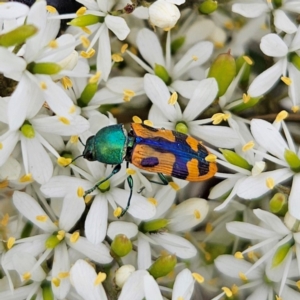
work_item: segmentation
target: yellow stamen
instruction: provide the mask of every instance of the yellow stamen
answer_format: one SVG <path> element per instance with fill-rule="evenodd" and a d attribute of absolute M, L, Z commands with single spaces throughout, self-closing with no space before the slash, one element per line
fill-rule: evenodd
<path fill-rule="evenodd" d="M 0 142 L 0 150 L 4 149 L 3 148 L 3 143 Z"/>
<path fill-rule="evenodd" d="M 288 86 L 290 86 L 292 84 L 292 80 L 288 77 L 283 76 L 281 77 L 281 81 L 282 81 Z"/>
<path fill-rule="evenodd" d="M 206 156 L 205 159 L 207 162 L 216 162 L 217 158 L 216 155 L 212 154 L 210 154 Z"/>
<path fill-rule="evenodd" d="M 87 9 L 87 8 L 83 6 L 77 10 L 76 13 L 77 16 L 81 16 L 84 15 Z"/>
<path fill-rule="evenodd" d="M 214 43 L 215 48 L 220 49 L 221 49 L 226 45 L 222 42 L 216 41 Z"/>
<path fill-rule="evenodd" d="M 239 290 L 238 286 L 234 284 L 231 289 L 233 294 L 233 295 L 237 295 L 237 294 Z"/>
<path fill-rule="evenodd" d="M 36 215 L 36 220 L 42 222 L 46 222 L 48 218 L 48 216 L 46 215 L 38 215 L 37 217 Z"/>
<path fill-rule="evenodd" d="M 91 195 L 86 195 L 84 199 L 84 202 L 87 204 L 92 200 L 93 196 Z"/>
<path fill-rule="evenodd" d="M 105 281 L 106 277 L 107 277 L 106 273 L 99 272 L 94 282 L 94 284 L 95 286 L 100 284 Z"/>
<path fill-rule="evenodd" d="M 92 33 L 90 29 L 87 27 L 81 27 L 80 26 L 81 30 L 84 30 L 82 31 L 89 35 Z"/>
<path fill-rule="evenodd" d="M 53 49 L 56 49 L 58 46 L 58 42 L 55 40 L 53 40 L 49 42 L 48 46 Z"/>
<path fill-rule="evenodd" d="M 179 185 L 174 182 L 169 182 L 169 185 L 176 191 L 180 190 L 180 189 Z"/>
<path fill-rule="evenodd" d="M 85 58 L 90 58 L 94 56 L 96 52 L 95 49 L 91 48 L 88 52 L 84 51 L 82 51 L 81 50 L 80 55 Z"/>
<path fill-rule="evenodd" d="M 79 186 L 77 189 L 77 195 L 79 198 L 83 197 L 84 193 L 84 191 L 83 187 Z"/>
<path fill-rule="evenodd" d="M 299 291 L 300 289 L 300 281 L 299 279 L 296 283 L 296 285 Z"/>
<path fill-rule="evenodd" d="M 253 60 L 248 56 L 243 56 L 243 58 L 248 65 L 253 65 Z"/>
<path fill-rule="evenodd" d="M 125 102 L 129 102 L 131 99 L 131 98 L 135 96 L 135 92 L 132 90 L 128 89 L 124 89 L 123 92 L 123 99 Z"/>
<path fill-rule="evenodd" d="M 89 83 L 93 84 L 91 83 L 97 83 L 99 80 L 102 74 L 99 70 L 97 73 L 92 76 L 89 80 Z"/>
<path fill-rule="evenodd" d="M 147 200 L 152 204 L 155 206 L 157 206 L 158 203 L 156 199 L 151 197 L 150 196 Z"/>
<path fill-rule="evenodd" d="M 197 273 L 192 273 L 193 278 L 199 283 L 203 283 L 204 281 L 204 277 Z"/>
<path fill-rule="evenodd" d="M 133 119 L 133 122 L 138 124 L 142 124 L 142 120 L 137 116 L 133 116 L 132 121 Z"/>
<path fill-rule="evenodd" d="M 42 90 L 46 90 L 47 88 L 47 86 L 45 82 L 40 82 L 40 87 Z"/>
<path fill-rule="evenodd" d="M 120 216 L 122 212 L 122 208 L 121 207 L 117 207 L 114 211 L 113 213 L 115 217 L 119 217 Z"/>
<path fill-rule="evenodd" d="M 266 179 L 266 184 L 269 189 L 273 189 L 275 185 L 275 182 L 273 178 L 270 177 Z"/>
<path fill-rule="evenodd" d="M 4 189 L 4 188 L 8 187 L 9 183 L 9 181 L 5 179 L 6 180 L 0 181 L 0 189 Z"/>
<path fill-rule="evenodd" d="M 246 281 L 248 281 L 248 279 L 246 275 L 244 273 L 240 272 L 238 273 L 240 274 L 238 274 L 241 280 Z"/>
<path fill-rule="evenodd" d="M 77 231 L 73 233 L 70 238 L 70 242 L 73 243 L 77 242 L 77 240 L 78 240 L 80 236 L 79 231 L 78 233 Z"/>
<path fill-rule="evenodd" d="M 242 148 L 242 151 L 245 152 L 251 149 L 253 149 L 253 148 L 255 145 L 254 141 L 249 141 L 249 142 L 245 144 Z"/>
<path fill-rule="evenodd" d="M 127 44 L 123 44 L 121 48 L 121 52 L 122 54 L 125 53 L 125 52 L 128 48 L 128 44 L 126 43 Z"/>
<path fill-rule="evenodd" d="M 65 117 L 60 117 L 58 118 L 60 122 L 61 122 L 65 125 L 70 125 L 70 121 Z"/>
<path fill-rule="evenodd" d="M 230 21 L 228 21 L 224 23 L 224 27 L 229 30 L 233 30 L 234 28 L 234 23 Z"/>
<path fill-rule="evenodd" d="M 19 181 L 23 183 L 32 181 L 32 177 L 31 173 L 29 173 L 25 175 L 20 178 Z"/>
<path fill-rule="evenodd" d="M 69 113 L 72 114 L 75 112 L 76 112 L 76 108 L 75 105 L 71 105 L 70 110 L 69 108 Z"/>
<path fill-rule="evenodd" d="M 246 103 L 244 104 L 248 103 L 251 98 L 250 95 L 244 93 L 242 98 L 244 103 Z"/>
<path fill-rule="evenodd" d="M 60 166 L 64 167 L 68 165 L 72 162 L 72 159 L 71 158 L 59 157 L 58 159 L 57 157 L 57 162 Z"/>
<path fill-rule="evenodd" d="M 62 79 L 61 77 L 61 82 L 64 88 L 65 89 L 72 88 L 73 86 L 73 84 L 70 78 L 66 76 L 65 75 Z"/>
<path fill-rule="evenodd" d="M 48 12 L 53 14 L 57 12 L 56 8 L 50 5 L 48 5 L 47 4 L 46 9 Z"/>
<path fill-rule="evenodd" d="M 145 120 L 143 123 L 148 126 L 153 127 L 154 126 L 153 122 L 149 120 Z"/>
<path fill-rule="evenodd" d="M 222 113 L 218 113 L 214 114 L 211 118 L 211 121 L 212 119 L 214 125 L 219 124 L 223 121 L 223 118 L 224 114 Z"/>
<path fill-rule="evenodd" d="M 213 231 L 213 227 L 212 223 L 209 223 L 209 221 L 206 225 L 205 229 L 205 233 L 208 234 L 212 232 Z"/>
<path fill-rule="evenodd" d="M 81 36 L 80 39 L 81 42 L 84 48 L 88 48 L 90 44 L 90 40 L 85 36 Z"/>
<path fill-rule="evenodd" d="M 7 226 L 7 225 L 9 221 L 9 215 L 10 214 L 6 213 L 1 220 L 0 223 L 2 226 Z"/>
<path fill-rule="evenodd" d="M 9 237 L 8 241 L 7 242 L 7 248 L 8 250 L 12 248 L 15 243 L 15 240 L 17 240 L 13 237 Z"/>
<path fill-rule="evenodd" d="M 198 59 L 199 58 L 195 55 L 193 55 L 192 58 L 193 61 L 197 61 Z"/>
<path fill-rule="evenodd" d="M 53 277 L 51 280 L 51 281 L 54 285 L 55 287 L 59 287 L 60 285 L 60 279 L 56 277 Z"/>
<path fill-rule="evenodd" d="M 59 272 L 58 277 L 62 279 L 69 277 L 70 273 L 69 275 L 69 272 Z"/>
<path fill-rule="evenodd" d="M 278 295 L 275 295 L 276 300 L 283 300 L 281 296 L 280 298 Z"/>
<path fill-rule="evenodd" d="M 111 57 L 114 62 L 122 62 L 124 60 L 122 56 L 119 54 L 115 53 L 114 55 L 113 53 Z"/>
<path fill-rule="evenodd" d="M 243 259 L 244 257 L 242 253 L 243 252 L 239 252 L 239 251 L 235 253 L 234 257 L 238 259 Z"/>
<path fill-rule="evenodd" d="M 288 112 L 284 110 L 282 110 L 282 111 L 278 113 L 276 117 L 275 122 L 279 122 L 287 118 L 288 116 Z"/>
<path fill-rule="evenodd" d="M 222 287 L 222 289 L 227 297 L 230 297 L 228 298 L 232 297 L 232 292 L 229 288 L 225 287 Z"/>
<path fill-rule="evenodd" d="M 200 219 L 201 217 L 200 211 L 196 209 L 194 211 L 194 216 L 196 219 Z"/>
<path fill-rule="evenodd" d="M 126 171 L 127 174 L 130 175 L 135 175 L 136 173 L 136 171 L 130 168 L 127 168 Z"/>
<path fill-rule="evenodd" d="M 29 272 L 25 272 L 22 276 L 23 280 L 29 280 L 31 277 L 31 273 Z"/>
<path fill-rule="evenodd" d="M 78 143 L 79 139 L 80 138 L 76 135 L 73 135 L 72 137 L 71 135 L 70 142 L 71 143 L 73 144 Z"/>
<path fill-rule="evenodd" d="M 298 112 L 299 110 L 299 106 L 292 106 L 291 109 L 294 113 Z"/>
<path fill-rule="evenodd" d="M 175 105 L 176 101 L 177 103 L 178 96 L 177 92 L 176 92 L 172 93 L 172 94 L 168 101 L 168 104 L 173 105 Z"/>

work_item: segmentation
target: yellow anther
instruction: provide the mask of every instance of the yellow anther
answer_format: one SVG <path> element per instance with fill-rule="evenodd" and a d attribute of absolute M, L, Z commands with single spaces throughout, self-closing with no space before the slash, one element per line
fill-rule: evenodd
<path fill-rule="evenodd" d="M 94 282 L 94 284 L 95 286 L 100 284 L 105 281 L 106 277 L 107 277 L 106 273 L 99 272 Z"/>
<path fill-rule="evenodd" d="M 38 215 L 37 217 L 36 215 L 36 220 L 40 222 L 46 222 L 48 218 L 48 216 L 46 215 Z"/>
<path fill-rule="evenodd" d="M 55 40 L 53 40 L 49 42 L 48 46 L 53 49 L 56 49 L 58 46 L 58 42 Z"/>
<path fill-rule="evenodd" d="M 65 75 L 62 79 L 61 77 L 61 82 L 64 88 L 64 89 L 68 89 L 73 87 L 73 84 L 70 78 L 66 76 Z"/>
<path fill-rule="evenodd" d="M 273 189 L 275 185 L 275 182 L 273 178 L 270 177 L 266 179 L 266 184 L 269 189 Z"/>
<path fill-rule="evenodd" d="M 69 113 L 72 114 L 76 112 L 76 108 L 75 105 L 71 105 L 70 110 L 69 108 Z"/>
<path fill-rule="evenodd" d="M 71 136 L 70 141 L 70 143 L 74 144 L 78 143 L 79 139 L 80 138 L 76 135 L 72 135 L 74 136 Z"/>
<path fill-rule="evenodd" d="M 214 125 L 219 124 L 224 120 L 224 114 L 222 113 L 217 113 L 215 114 L 211 117 L 211 121 L 212 119 Z"/>
<path fill-rule="evenodd" d="M 225 287 L 222 287 L 222 289 L 227 297 L 230 297 L 228 298 L 232 297 L 232 292 L 229 288 Z"/>
<path fill-rule="evenodd" d="M 281 78 L 281 82 L 282 81 L 288 86 L 292 84 L 292 80 L 288 77 L 282 76 Z"/>
<path fill-rule="evenodd" d="M 213 230 L 213 228 L 212 223 L 210 223 L 208 222 L 205 227 L 205 233 L 208 234 L 212 232 Z"/>
<path fill-rule="evenodd" d="M 123 44 L 121 48 L 121 52 L 122 54 L 125 53 L 125 52 L 128 48 L 128 44 L 126 43 L 124 44 Z"/>
<path fill-rule="evenodd" d="M 6 180 L 0 181 L 0 189 L 4 189 L 4 188 L 8 187 L 9 183 L 9 181 L 5 179 Z"/>
<path fill-rule="evenodd" d="M 174 182 L 169 182 L 169 185 L 176 191 L 180 190 L 180 189 L 179 185 Z"/>
<path fill-rule="evenodd" d="M 60 117 L 58 118 L 60 122 L 61 122 L 65 125 L 70 125 L 70 123 L 69 119 L 68 119 L 65 117 Z"/>
<path fill-rule="evenodd" d="M 88 48 L 90 44 L 90 40 L 85 36 L 84 35 L 80 37 L 80 40 L 84 48 Z"/>
<path fill-rule="evenodd" d="M 221 49 L 226 45 L 222 42 L 215 41 L 214 44 L 215 48 L 220 49 Z"/>
<path fill-rule="evenodd" d="M 149 202 L 155 206 L 157 206 L 158 203 L 156 199 L 151 197 L 150 197 L 147 199 L 148 201 Z"/>
<path fill-rule="evenodd" d="M 89 83 L 93 84 L 91 83 L 97 83 L 99 80 L 102 74 L 99 70 L 97 73 L 96 71 L 96 75 L 95 73 L 89 80 Z"/>
<path fill-rule="evenodd" d="M 242 253 L 243 252 L 239 252 L 239 251 L 235 253 L 234 256 L 235 258 L 239 259 L 243 259 L 244 257 Z"/>
<path fill-rule="evenodd" d="M 245 152 L 249 150 L 254 148 L 255 144 L 254 141 L 249 141 L 249 142 L 245 144 L 242 148 L 242 151 Z"/>
<path fill-rule="evenodd" d="M 3 143 L 0 142 L 0 150 L 4 149 L 3 148 Z"/>
<path fill-rule="evenodd" d="M 31 173 L 29 173 L 25 175 L 20 178 L 19 181 L 23 183 L 32 181 L 32 177 Z"/>
<path fill-rule="evenodd" d="M 233 295 L 237 295 L 237 294 L 239 290 L 238 286 L 234 284 L 231 288 Z"/>
<path fill-rule="evenodd" d="M 90 29 L 87 27 L 80 27 L 82 31 L 89 35 L 92 33 Z"/>
<path fill-rule="evenodd" d="M 59 165 L 64 167 L 68 165 L 72 162 L 72 159 L 71 158 L 59 157 L 58 159 L 57 157 L 57 162 Z"/>
<path fill-rule="evenodd" d="M 46 9 L 48 12 L 53 14 L 57 12 L 56 8 L 50 5 L 48 5 L 47 4 Z"/>
<path fill-rule="evenodd" d="M 51 280 L 51 281 L 54 285 L 55 287 L 59 287 L 60 285 L 60 279 L 56 277 L 53 277 Z"/>
<path fill-rule="evenodd" d="M 199 283 L 203 283 L 204 281 L 204 277 L 197 273 L 192 273 L 193 278 Z"/>
<path fill-rule="evenodd" d="M 233 30 L 234 28 L 234 23 L 230 21 L 228 21 L 224 23 L 224 27 L 229 30 Z"/>
<path fill-rule="evenodd" d="M 83 197 L 84 193 L 84 191 L 83 187 L 79 186 L 77 189 L 77 195 L 79 198 Z"/>
<path fill-rule="evenodd" d="M 136 173 L 136 171 L 130 168 L 127 168 L 126 171 L 127 174 L 130 175 L 135 175 Z"/>
<path fill-rule="evenodd" d="M 111 57 L 114 62 L 122 62 L 124 60 L 122 56 L 119 54 L 115 53 L 114 55 L 113 53 Z"/>
<path fill-rule="evenodd" d="M 90 49 L 90 50 L 86 52 L 87 51 L 81 51 L 80 54 L 83 58 L 90 58 L 94 56 L 96 52 L 95 49 L 91 48 L 93 49 Z"/>
<path fill-rule="evenodd" d="M 212 154 L 210 154 L 206 156 L 205 159 L 207 162 L 212 162 L 210 163 L 215 162 L 216 162 L 217 158 L 216 155 Z"/>
<path fill-rule="evenodd" d="M 115 217 L 120 217 L 120 216 L 122 213 L 122 208 L 121 207 L 117 207 L 114 211 L 113 213 Z"/>
<path fill-rule="evenodd" d="M 133 97 L 135 96 L 135 92 L 132 90 L 128 89 L 124 89 L 123 92 L 123 99 L 125 102 L 129 102 L 132 98 Z"/>
<path fill-rule="evenodd" d="M 246 281 L 248 281 L 248 279 L 246 275 L 242 272 L 238 272 L 240 273 L 238 274 L 241 280 Z"/>
<path fill-rule="evenodd" d="M 296 283 L 296 285 L 299 291 L 300 289 L 300 281 L 299 279 Z"/>
<path fill-rule="evenodd" d="M 59 272 L 58 277 L 62 279 L 69 277 L 70 273 L 69 275 L 69 272 Z"/>
<path fill-rule="evenodd" d="M 17 240 L 13 237 L 9 237 L 8 241 L 7 242 L 7 248 L 8 250 L 12 248 L 15 243 L 15 240 Z"/>
<path fill-rule="evenodd" d="M 288 112 L 284 110 L 282 110 L 282 111 L 278 113 L 276 117 L 275 122 L 279 122 L 287 118 L 288 116 Z"/>
<path fill-rule="evenodd" d="M 198 56 L 194 55 L 193 54 L 192 59 L 193 61 L 197 61 L 198 60 Z"/>
<path fill-rule="evenodd" d="M 42 90 L 46 90 L 47 88 L 47 86 L 45 82 L 40 82 L 40 87 Z"/>
<path fill-rule="evenodd" d="M 80 16 L 84 15 L 87 9 L 87 8 L 83 6 L 84 7 L 79 8 L 76 12 L 77 17 L 78 16 Z"/>
<path fill-rule="evenodd" d="M 173 105 L 175 105 L 176 101 L 177 103 L 178 96 L 177 92 L 173 92 L 168 101 L 168 104 Z"/>
<path fill-rule="evenodd" d="M 84 199 L 84 202 L 87 204 L 92 200 L 93 196 L 91 195 L 86 195 Z"/>
<path fill-rule="evenodd" d="M 194 211 L 194 216 L 196 219 L 200 219 L 201 217 L 200 211 L 196 209 Z"/>
<path fill-rule="evenodd" d="M 7 226 L 7 225 L 9 221 L 9 215 L 10 214 L 6 213 L 1 220 L 0 223 L 2 226 Z"/>
<path fill-rule="evenodd" d="M 141 118 L 140 118 L 137 116 L 133 116 L 132 118 L 133 122 L 138 124 L 142 124 L 142 122 Z"/>
<path fill-rule="evenodd" d="M 250 95 L 244 93 L 242 98 L 244 103 L 246 103 L 244 104 L 248 103 L 251 98 Z"/>
<path fill-rule="evenodd" d="M 149 120 L 145 120 L 143 123 L 148 126 L 153 127 L 154 126 L 153 122 Z"/>
<path fill-rule="evenodd" d="M 73 233 L 70 238 L 70 242 L 73 243 L 77 242 L 77 240 L 78 240 L 80 236 L 79 231 L 78 233 L 77 231 Z"/>
<path fill-rule="evenodd" d="M 299 110 L 299 106 L 292 106 L 291 109 L 294 113 L 298 112 Z"/>
<path fill-rule="evenodd" d="M 22 276 L 23 280 L 29 280 L 31 277 L 31 273 L 29 272 L 25 272 Z"/>
<path fill-rule="evenodd" d="M 248 56 L 243 56 L 243 58 L 248 65 L 253 65 L 253 60 Z"/>

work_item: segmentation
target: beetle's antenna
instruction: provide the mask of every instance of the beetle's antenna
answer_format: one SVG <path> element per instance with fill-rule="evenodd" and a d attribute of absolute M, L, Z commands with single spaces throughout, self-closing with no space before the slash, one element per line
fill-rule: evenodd
<path fill-rule="evenodd" d="M 73 163 L 74 161 L 83 156 L 83 155 L 84 154 L 80 155 L 74 158 L 70 163 L 65 166 L 66 167 Z"/>
<path fill-rule="evenodd" d="M 85 147 L 86 146 L 82 141 L 79 136 L 78 138 L 81 144 Z"/>

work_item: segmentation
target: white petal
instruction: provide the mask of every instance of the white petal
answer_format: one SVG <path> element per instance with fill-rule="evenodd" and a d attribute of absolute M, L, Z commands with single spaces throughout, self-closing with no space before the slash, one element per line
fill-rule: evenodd
<path fill-rule="evenodd" d="M 280 77 L 283 73 L 284 59 L 280 59 L 279 61 L 262 73 L 255 78 L 251 84 L 248 89 L 248 94 L 252 97 L 257 97 L 263 95 L 271 89 L 279 79 Z"/>
<path fill-rule="evenodd" d="M 114 221 L 116 222 L 111 222 L 108 227 L 107 234 L 108 237 L 112 240 L 114 239 L 116 235 L 120 234 L 124 234 L 125 235 L 130 239 L 134 237 L 138 234 L 138 228 L 136 224 L 130 222 L 118 221 Z"/>
<path fill-rule="evenodd" d="M 191 297 L 193 293 L 194 289 L 194 280 L 192 276 L 191 271 L 187 269 L 184 269 L 177 275 L 173 288 L 172 300 L 176 300 L 184 295 L 184 299 L 189 300 Z"/>
<path fill-rule="evenodd" d="M 210 191 L 210 193 L 208 197 L 210 199 L 217 199 L 221 197 L 226 193 L 233 188 L 236 183 L 241 176 L 240 174 L 236 174 L 235 176 L 228 178 L 215 185 Z"/>
<path fill-rule="evenodd" d="M 143 78 L 137 77 L 122 76 L 118 76 L 112 78 L 107 81 L 106 87 L 110 89 L 111 91 L 122 94 L 123 96 L 124 90 L 128 89 L 134 91 L 135 93 L 139 93 L 143 92 L 144 85 L 144 81 Z"/>
<path fill-rule="evenodd" d="M 272 124 L 266 121 L 258 119 L 253 119 L 251 122 L 251 131 L 253 135 L 253 136 L 260 146 L 262 147 L 270 153 L 284 161 L 285 161 L 284 155 L 284 151 L 289 148 L 287 144 L 280 133 L 279 132 Z"/>
<path fill-rule="evenodd" d="M 284 42 L 277 34 L 272 33 L 264 36 L 261 40 L 260 47 L 264 54 L 265 54 L 272 57 L 282 57 L 288 54 L 288 49 L 287 45 Z"/>
<path fill-rule="evenodd" d="M 0 68 L 0 72 L 6 74 L 9 78 L 9 74 L 14 73 L 21 73 L 26 67 L 26 61 L 23 59 L 17 56 L 6 48 L 2 47 L 0 47 L 0 53 L 1 61 Z"/>
<path fill-rule="evenodd" d="M 138 254 L 137 261 L 138 269 L 142 270 L 146 270 L 150 267 L 152 263 L 151 252 L 151 247 L 149 242 L 147 238 L 144 234 L 140 233 L 139 233 L 138 237 L 138 241 L 137 246 L 139 250 L 137 256 Z"/>
<path fill-rule="evenodd" d="M 154 278 L 150 275 L 146 275 L 142 278 L 144 278 L 144 288 L 145 296 L 146 300 L 163 300 L 163 298 L 162 296 L 158 285 Z"/>
<path fill-rule="evenodd" d="M 2 3 L 0 7 L 0 19 L 4 19 L 4 20 L 20 18 L 21 17 L 27 15 L 29 8 L 27 5 L 21 3 L 15 2 L 5 2 L 7 3 Z M 0 57 L 2 57 L 1 54 Z"/>
<path fill-rule="evenodd" d="M 97 71 L 99 71 L 102 73 L 102 77 L 105 82 L 107 80 L 110 73 L 112 64 L 111 61 L 111 51 L 109 35 L 108 28 L 103 24 L 101 27 L 102 31 L 99 37 L 98 49 L 97 60 Z"/>
<path fill-rule="evenodd" d="M 86 300 L 106 300 L 107 298 L 105 291 L 101 283 L 96 285 L 95 286 L 95 282 L 97 275 L 94 268 L 90 264 L 85 261 L 80 259 L 73 265 L 70 271 L 70 278 L 71 282 L 78 294 Z"/>
<path fill-rule="evenodd" d="M 189 99 L 191 98 L 195 90 L 199 83 L 199 81 L 197 80 L 191 80 L 187 81 L 181 80 L 177 80 L 173 82 L 172 81 L 171 87 L 175 90 L 181 95 L 186 98 Z"/>
<path fill-rule="evenodd" d="M 90 242 L 94 244 L 98 244 L 103 241 L 106 235 L 107 226 L 108 206 L 107 200 L 105 196 L 101 194 L 96 196 L 91 206 L 85 222 L 85 233 L 87 238 Z"/>
<path fill-rule="evenodd" d="M 13 195 L 13 202 L 15 206 L 19 211 L 22 215 L 23 215 L 34 224 L 43 230 L 51 233 L 57 230 L 57 226 L 52 222 L 45 212 L 37 202 L 37 201 L 27 194 L 22 192 L 15 191 Z M 46 219 L 40 222 L 37 218 L 38 216 L 42 216 Z"/>
<path fill-rule="evenodd" d="M 237 3 L 232 5 L 232 11 L 241 15 L 245 17 L 252 18 L 253 18 L 257 17 L 266 12 L 270 10 L 269 9 L 267 5 L 262 3 Z"/>
<path fill-rule="evenodd" d="M 21 166 L 19 162 L 15 159 L 12 157 L 8 157 L 6 161 L 0 168 L 0 181 L 9 180 L 17 180 L 20 176 L 21 170 Z M 4 154 L 2 151 L 1 154 Z"/>
<path fill-rule="evenodd" d="M 153 104 L 157 105 L 160 109 L 163 114 L 171 121 L 172 121 L 176 120 L 177 114 L 174 105 L 168 104 L 168 101 L 170 97 L 170 94 L 168 89 L 164 82 L 158 77 L 154 75 L 148 74 L 146 74 L 144 78 L 144 88 L 147 95 L 149 97 Z"/>
<path fill-rule="evenodd" d="M 286 33 L 291 34 L 295 33 L 297 31 L 297 27 L 296 26 L 286 14 L 283 10 L 279 9 L 278 9 L 273 12 L 274 18 L 274 25 L 279 29 Z"/>
<path fill-rule="evenodd" d="M 165 62 L 161 45 L 156 34 L 148 29 L 147 28 L 143 28 L 138 32 L 137 36 L 137 40 L 136 40 L 138 48 L 140 52 L 143 57 L 150 65 L 153 69 L 155 67 L 155 63 L 165 67 Z"/>
<path fill-rule="evenodd" d="M 2 146 L 0 150 L 0 166 L 3 166 L 14 149 L 19 139 L 20 135 L 19 131 L 11 131 L 6 134 L 0 137 L 0 141 Z"/>
<path fill-rule="evenodd" d="M 289 213 L 294 217 L 299 220 L 300 218 L 300 203 L 299 199 L 300 191 L 300 174 L 298 173 L 296 174 L 295 174 L 293 178 L 293 182 L 291 190 L 289 197 Z"/>
<path fill-rule="evenodd" d="M 261 174 L 255 177 L 251 177 L 253 176 L 247 178 L 239 185 L 237 193 L 238 196 L 245 199 L 254 199 L 262 196 L 267 193 L 271 191 L 267 185 L 266 182 L 267 179 L 272 178 L 274 181 L 275 185 L 284 181 L 288 179 L 293 176 L 292 170 L 285 168 L 284 169 L 280 169 L 273 171 L 261 173 Z"/>
<path fill-rule="evenodd" d="M 105 18 L 105 23 L 110 30 L 117 36 L 119 40 L 124 40 L 128 35 L 130 31 L 130 30 L 126 22 L 123 18 L 115 16 L 112 16 L 108 14 Z"/>
<path fill-rule="evenodd" d="M 188 104 L 183 113 L 183 118 L 186 120 L 193 120 L 202 112 L 213 102 L 217 95 L 218 91 L 218 85 L 215 79 L 216 78 L 208 78 L 201 81 L 200 82 L 197 86 Z"/>
<path fill-rule="evenodd" d="M 288 88 L 289 97 L 290 97 L 292 101 L 294 106 L 300 105 L 300 84 L 298 84 L 300 81 L 300 73 L 298 69 L 291 63 L 290 64 L 289 62 L 288 67 L 289 76 L 292 81 Z M 290 109 L 290 104 L 289 107 Z"/>
<path fill-rule="evenodd" d="M 158 204 L 156 207 L 156 213 L 155 218 L 159 218 L 161 217 L 170 209 L 174 202 L 177 195 L 176 191 L 169 185 L 159 188 L 158 190 L 154 196 L 158 203 Z"/>

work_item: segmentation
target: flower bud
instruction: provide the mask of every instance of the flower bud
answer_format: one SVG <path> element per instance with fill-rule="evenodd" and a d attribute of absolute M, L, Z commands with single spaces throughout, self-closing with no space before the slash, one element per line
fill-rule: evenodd
<path fill-rule="evenodd" d="M 154 71 L 155 75 L 162 79 L 168 86 L 171 82 L 171 79 L 169 75 L 167 70 L 166 70 L 164 66 L 157 64 L 155 64 Z"/>
<path fill-rule="evenodd" d="M 292 245 L 289 242 L 279 247 L 276 251 L 273 257 L 272 262 L 272 267 L 276 267 L 282 263 L 289 251 Z"/>
<path fill-rule="evenodd" d="M 81 107 L 86 107 L 91 100 L 94 96 L 98 89 L 98 84 L 96 83 L 88 83 L 82 92 L 80 97 L 77 101 L 77 104 Z"/>
<path fill-rule="evenodd" d="M 116 285 L 120 288 L 122 288 L 125 283 L 129 277 L 135 270 L 134 266 L 130 265 L 123 265 L 116 271 L 115 276 L 115 281 Z"/>
<path fill-rule="evenodd" d="M 180 16 L 180 12 L 176 5 L 173 4 L 165 1 L 166 0 L 156 0 L 149 8 L 149 17 L 150 23 L 154 26 L 161 28 L 167 31 L 173 28 L 176 24 L 176 23 Z"/>
<path fill-rule="evenodd" d="M 36 63 L 32 62 L 27 66 L 27 70 L 33 74 L 41 74 L 50 75 L 54 75 L 60 72 L 61 71 L 61 67 L 58 64 L 54 63 L 47 62 L 43 63 Z"/>
<path fill-rule="evenodd" d="M 48 249 L 52 249 L 56 247 L 56 246 L 62 241 L 58 239 L 56 234 L 49 236 L 46 241 L 45 243 L 45 247 Z"/>
<path fill-rule="evenodd" d="M 180 37 L 179 37 L 171 42 L 171 53 L 174 54 L 182 47 L 185 42 L 186 38 L 187 37 L 182 36 Z"/>
<path fill-rule="evenodd" d="M 252 168 L 252 166 L 242 157 L 233 151 L 225 149 L 220 149 L 220 150 L 224 156 L 225 159 L 230 163 L 234 165 L 250 171 Z"/>
<path fill-rule="evenodd" d="M 155 232 L 160 230 L 161 229 L 165 228 L 168 224 L 168 220 L 166 219 L 156 219 L 154 220 L 153 220 L 142 223 L 141 228 L 140 228 L 142 232 Z"/>
<path fill-rule="evenodd" d="M 206 14 L 210 14 L 214 12 L 218 7 L 218 2 L 214 0 L 206 0 L 200 4 L 198 9 L 199 13 Z"/>
<path fill-rule="evenodd" d="M 242 103 L 232 108 L 231 110 L 233 113 L 237 113 L 243 111 L 256 105 L 263 97 L 264 96 L 260 96 L 258 97 L 251 97 L 246 103 L 242 102 Z"/>
<path fill-rule="evenodd" d="M 104 17 L 102 17 L 94 15 L 83 15 L 78 17 L 77 17 L 72 20 L 67 24 L 70 25 L 80 27 L 84 27 L 96 24 L 100 22 L 101 23 L 105 22 L 104 21 Z"/>
<path fill-rule="evenodd" d="M 29 122 L 25 122 L 22 126 L 20 130 L 25 137 L 28 138 L 34 138 L 35 136 L 35 131 L 33 127 Z"/>
<path fill-rule="evenodd" d="M 288 209 L 288 204 L 286 195 L 285 195 L 282 193 L 276 193 L 272 198 L 269 203 L 270 211 L 275 214 L 282 216 L 284 216 L 286 213 Z"/>
<path fill-rule="evenodd" d="M 127 255 L 132 249 L 132 244 L 130 240 L 131 239 L 128 239 L 126 235 L 122 234 L 118 234 L 114 239 L 111 245 L 111 249 L 115 255 L 116 254 L 119 257 L 123 257 Z"/>
<path fill-rule="evenodd" d="M 284 153 L 284 156 L 286 161 L 289 165 L 291 169 L 295 172 L 300 172 L 300 160 L 296 153 L 288 149 L 286 149 Z"/>
<path fill-rule="evenodd" d="M 44 280 L 41 285 L 42 291 L 42 299 L 47 300 L 54 300 L 54 296 L 52 290 L 51 283 L 49 281 L 45 280 Z"/>
<path fill-rule="evenodd" d="M 300 55 L 299 57 L 296 53 L 292 53 L 290 56 L 290 60 L 295 67 L 299 70 L 300 70 Z"/>
<path fill-rule="evenodd" d="M 156 279 L 160 277 L 162 277 L 168 274 L 173 270 L 176 265 L 177 261 L 177 259 L 175 255 L 163 255 L 165 256 L 160 256 L 150 267 L 148 270 L 151 275 Z"/>

